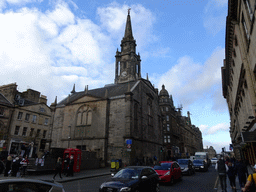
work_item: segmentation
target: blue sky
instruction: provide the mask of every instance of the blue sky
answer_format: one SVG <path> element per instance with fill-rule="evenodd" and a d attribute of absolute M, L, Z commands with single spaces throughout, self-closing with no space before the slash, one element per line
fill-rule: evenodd
<path fill-rule="evenodd" d="M 200 128 L 203 134 L 204 147 L 212 146 L 219 152 L 230 144 L 229 125 L 229 116 L 226 102 L 222 96 L 221 77 L 221 70 L 225 53 L 225 26 L 227 11 L 227 0 L 205 0 L 175 1 L 165 0 L 161 1 L 143 0 L 112 1 L 108 0 L 97 1 L 93 0 L 1 0 L 0 5 L 0 23 L 1 27 L 0 34 L 0 85 L 17 82 L 19 91 L 24 91 L 28 88 L 35 89 L 47 96 L 49 106 L 57 95 L 59 101 L 68 95 L 72 89 L 75 82 L 77 91 L 82 91 L 87 84 L 91 90 L 114 82 L 114 66 L 116 49 L 120 49 L 120 45 L 124 32 L 128 8 L 131 8 L 131 17 L 133 34 L 137 44 L 137 52 L 141 54 L 142 77 L 146 78 L 147 72 L 153 85 L 161 90 L 162 83 L 173 97 L 175 106 L 182 105 L 184 117 L 190 110 L 192 123 Z"/>

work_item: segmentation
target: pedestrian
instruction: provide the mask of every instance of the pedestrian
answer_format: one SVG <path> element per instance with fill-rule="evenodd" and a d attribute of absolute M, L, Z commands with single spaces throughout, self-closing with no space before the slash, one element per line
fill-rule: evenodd
<path fill-rule="evenodd" d="M 73 178 L 73 172 L 74 160 L 74 156 L 72 155 L 71 154 L 70 158 L 68 172 L 67 176 L 72 176 Z"/>
<path fill-rule="evenodd" d="M 218 172 L 219 177 L 222 190 L 222 192 L 224 191 L 227 192 L 226 178 L 227 170 L 228 172 L 228 167 L 225 163 L 225 162 L 221 157 L 221 160 L 220 158 L 216 164 L 215 168 Z"/>
<path fill-rule="evenodd" d="M 243 189 L 242 187 L 242 191 L 248 191 L 249 187 L 251 186 L 252 182 L 254 182 L 254 186 L 251 187 L 254 187 L 254 192 L 256 188 L 255 184 L 256 186 L 256 163 L 253 168 L 254 168 L 254 172 L 251 177 L 251 175 L 248 176 L 247 181 L 244 187 Z"/>
<path fill-rule="evenodd" d="M 20 162 L 19 157 L 17 157 L 13 160 L 12 169 L 12 176 L 17 177 L 19 177 L 20 173 L 20 169 L 19 171 L 20 167 Z"/>
<path fill-rule="evenodd" d="M 22 167 L 22 176 L 25 176 L 26 170 L 29 162 L 27 156 L 25 156 L 25 159 L 24 157 L 20 163 Z"/>
<path fill-rule="evenodd" d="M 2 160 L 0 160 L 0 174 L 2 174 L 5 169 L 5 166 Z"/>
<path fill-rule="evenodd" d="M 24 142 L 21 146 L 21 154 L 19 154 L 23 157 L 25 153 L 26 149 L 25 144 Z"/>
<path fill-rule="evenodd" d="M 240 159 L 238 159 L 238 160 L 235 167 L 236 167 L 236 171 L 238 176 L 240 187 L 241 188 L 243 188 L 246 182 L 246 178 L 248 177 L 248 171 L 246 166 L 244 162 Z"/>
<path fill-rule="evenodd" d="M 58 157 L 55 169 L 55 175 L 53 176 L 53 180 L 55 180 L 56 175 L 59 174 L 59 176 L 62 180 L 61 171 L 62 173 L 62 158 L 60 157 Z"/>
<path fill-rule="evenodd" d="M 235 183 L 236 175 L 236 170 L 234 164 L 231 163 L 233 162 L 228 162 L 228 169 L 227 173 L 230 183 L 231 188 L 234 190 L 236 190 L 236 181 Z"/>
<path fill-rule="evenodd" d="M 63 172 L 64 170 L 64 175 L 68 175 L 68 171 L 69 163 L 70 160 L 69 155 L 66 155 L 65 159 L 64 160 L 64 168 Z"/>
<path fill-rule="evenodd" d="M 7 158 L 6 165 L 6 167 L 4 175 L 6 177 L 8 177 L 9 172 L 11 169 L 12 160 L 12 156 L 9 155 Z"/>

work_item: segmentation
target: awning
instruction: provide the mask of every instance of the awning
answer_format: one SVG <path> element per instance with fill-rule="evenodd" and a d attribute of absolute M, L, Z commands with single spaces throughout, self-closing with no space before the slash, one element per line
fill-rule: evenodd
<path fill-rule="evenodd" d="M 247 143 L 250 142 L 256 142 L 256 132 L 243 132 L 241 133 L 242 139 L 242 141 Z"/>

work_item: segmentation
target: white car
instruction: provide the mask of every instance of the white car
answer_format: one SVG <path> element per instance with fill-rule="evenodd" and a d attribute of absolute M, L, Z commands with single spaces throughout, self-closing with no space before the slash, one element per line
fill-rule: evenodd
<path fill-rule="evenodd" d="M 212 158 L 211 161 L 212 164 L 216 164 L 218 160 L 217 158 Z"/>

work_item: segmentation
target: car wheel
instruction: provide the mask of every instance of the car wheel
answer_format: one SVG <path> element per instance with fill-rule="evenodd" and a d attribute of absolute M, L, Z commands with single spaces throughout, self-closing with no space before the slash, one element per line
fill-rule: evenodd
<path fill-rule="evenodd" d="M 160 192 L 160 187 L 159 183 L 156 183 L 156 185 L 155 192 Z"/>
<path fill-rule="evenodd" d="M 170 185 L 173 185 L 174 184 L 174 180 L 172 176 L 170 180 Z"/>

